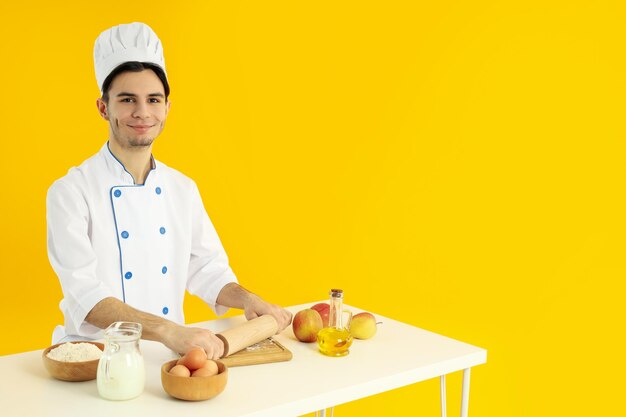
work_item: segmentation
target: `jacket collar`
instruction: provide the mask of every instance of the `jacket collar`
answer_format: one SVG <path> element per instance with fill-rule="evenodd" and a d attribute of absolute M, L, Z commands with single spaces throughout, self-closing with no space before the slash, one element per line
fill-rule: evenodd
<path fill-rule="evenodd" d="M 145 185 L 155 176 L 158 165 L 157 161 L 154 158 L 151 154 L 151 169 L 148 173 L 144 184 L 135 184 L 135 181 L 133 177 L 126 169 L 122 162 L 114 156 L 109 147 L 109 142 L 107 141 L 101 149 L 99 153 L 103 157 L 108 172 L 125 185 Z"/>

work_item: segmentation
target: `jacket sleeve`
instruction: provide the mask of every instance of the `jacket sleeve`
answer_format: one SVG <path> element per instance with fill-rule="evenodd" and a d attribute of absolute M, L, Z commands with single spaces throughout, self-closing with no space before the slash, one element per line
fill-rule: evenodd
<path fill-rule="evenodd" d="M 90 238 L 90 217 L 88 207 L 84 197 L 72 185 L 59 180 L 49 188 L 47 196 L 47 247 L 49 260 L 61 284 L 64 298 L 60 306 L 64 314 L 67 334 L 78 334 L 90 337 L 102 330 L 84 321 L 86 316 L 97 303 L 106 297 L 113 296 L 113 292 L 102 283 L 96 276 L 97 258 L 92 246 Z"/>
<path fill-rule="evenodd" d="M 229 265 L 228 258 L 215 229 L 203 205 L 199 191 L 196 184 L 192 182 L 191 198 L 192 222 L 192 237 L 189 270 L 189 277 L 187 283 L 187 289 L 190 293 L 198 296 L 210 306 L 217 315 L 221 315 L 228 311 L 228 307 L 217 304 L 217 298 L 222 288 L 229 283 L 238 281 Z"/>

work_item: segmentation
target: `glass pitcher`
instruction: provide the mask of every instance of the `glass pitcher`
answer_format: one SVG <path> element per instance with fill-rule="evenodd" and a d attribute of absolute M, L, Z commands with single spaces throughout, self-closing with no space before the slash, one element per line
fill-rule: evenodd
<path fill-rule="evenodd" d="M 139 342 L 142 331 L 142 324 L 130 322 L 114 322 L 104 331 L 105 345 L 104 350 L 99 362 L 97 374 L 97 386 L 100 397 L 111 400 L 125 400 L 135 398 L 143 392 L 145 381 L 145 373 L 143 357 L 139 348 Z"/>
<path fill-rule="evenodd" d="M 353 337 L 350 333 L 349 328 L 352 318 L 352 313 L 348 311 L 343 311 L 343 291 L 340 289 L 331 289 L 330 294 L 329 326 L 319 331 L 317 336 L 317 340 L 320 352 L 328 356 L 344 356 L 349 353 L 349 349 L 353 341 Z M 344 327 L 343 318 L 344 313 L 348 315 L 348 319 Z"/>

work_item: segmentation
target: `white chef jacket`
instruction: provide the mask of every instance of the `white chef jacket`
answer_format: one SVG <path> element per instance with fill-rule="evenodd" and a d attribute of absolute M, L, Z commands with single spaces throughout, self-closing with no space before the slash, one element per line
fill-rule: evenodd
<path fill-rule="evenodd" d="M 218 305 L 216 301 L 219 292 L 226 284 L 237 281 L 218 236 L 205 210 L 196 184 L 181 173 L 152 158 L 152 168 L 143 185 L 135 185 L 133 178 L 120 161 L 111 153 L 107 142 L 98 153 L 52 184 L 47 193 L 47 243 L 49 260 L 60 281 L 64 297 L 60 303 L 66 325 L 56 327 L 53 334 L 53 343 L 75 339 L 102 338 L 102 330 L 86 322 L 85 317 L 98 302 L 107 297 L 115 297 L 140 310 L 180 323 L 184 323 L 183 302 L 185 290 L 202 298 L 219 316 L 227 311 L 226 307 Z"/>

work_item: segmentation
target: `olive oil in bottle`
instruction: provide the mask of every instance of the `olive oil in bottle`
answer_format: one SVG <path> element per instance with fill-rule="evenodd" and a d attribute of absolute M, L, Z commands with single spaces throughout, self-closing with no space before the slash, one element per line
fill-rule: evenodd
<path fill-rule="evenodd" d="M 317 337 L 318 346 L 321 353 L 328 356 L 344 356 L 349 353 L 349 349 L 353 341 L 353 338 L 349 331 L 349 326 L 352 316 L 350 312 L 345 312 L 349 317 L 345 327 L 343 323 L 343 310 L 342 312 L 343 291 L 340 289 L 332 289 L 330 293 L 330 299 L 329 326 L 319 331 Z"/>

